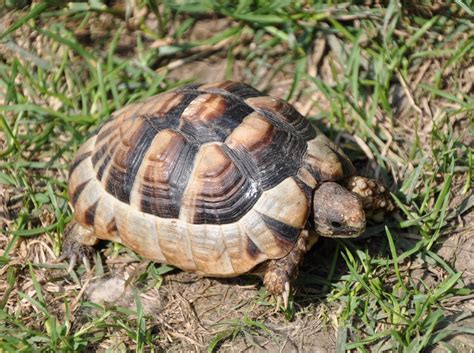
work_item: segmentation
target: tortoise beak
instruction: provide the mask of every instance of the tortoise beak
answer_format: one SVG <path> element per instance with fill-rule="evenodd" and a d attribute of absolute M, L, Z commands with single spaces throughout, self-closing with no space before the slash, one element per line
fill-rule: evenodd
<path fill-rule="evenodd" d="M 343 226 L 334 229 L 334 234 L 330 235 L 331 237 L 344 238 L 354 238 L 360 236 L 365 230 L 365 221 L 364 224 L 360 226 Z"/>

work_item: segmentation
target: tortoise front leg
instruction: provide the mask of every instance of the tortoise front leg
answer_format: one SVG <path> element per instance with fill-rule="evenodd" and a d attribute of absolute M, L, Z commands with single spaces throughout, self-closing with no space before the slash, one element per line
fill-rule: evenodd
<path fill-rule="evenodd" d="M 294 247 L 285 257 L 278 259 L 268 261 L 264 269 L 264 277 L 263 281 L 265 286 L 269 293 L 277 297 L 277 311 L 280 306 L 282 298 L 283 300 L 284 308 L 288 308 L 288 301 L 291 288 L 291 284 L 298 274 L 298 269 L 306 251 L 306 244 L 308 237 L 308 231 L 304 230 L 303 231 Z"/>
<path fill-rule="evenodd" d="M 343 183 L 348 190 L 360 196 L 362 200 L 364 210 L 367 218 L 373 219 L 376 221 L 382 221 L 385 214 L 394 211 L 395 206 L 386 187 L 378 180 L 366 178 L 361 176 L 353 176 L 345 179 Z"/>
<path fill-rule="evenodd" d="M 78 259 L 81 259 L 88 270 L 90 269 L 90 260 L 93 256 L 94 250 L 93 246 L 98 243 L 98 238 L 94 235 L 93 231 L 87 229 L 75 221 L 73 220 L 65 227 L 64 238 L 60 258 L 59 256 L 58 261 L 69 260 L 69 264 L 68 273 L 75 267 Z"/>

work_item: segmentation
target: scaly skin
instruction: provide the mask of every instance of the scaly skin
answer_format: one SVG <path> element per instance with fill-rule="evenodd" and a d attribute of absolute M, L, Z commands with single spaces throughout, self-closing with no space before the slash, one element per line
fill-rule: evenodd
<path fill-rule="evenodd" d="M 89 270 L 90 266 L 90 260 L 93 256 L 94 250 L 93 246 L 98 243 L 98 238 L 94 236 L 93 232 L 85 228 L 75 221 L 71 221 L 65 228 L 63 244 L 61 254 L 57 261 L 69 260 L 69 267 L 68 271 L 71 271 L 75 266 L 78 259 L 82 261 Z"/>
<path fill-rule="evenodd" d="M 297 277 L 299 266 L 307 250 L 307 241 L 309 237 L 307 230 L 303 230 L 297 242 L 292 250 L 284 257 L 280 259 L 270 260 L 265 264 L 264 275 L 263 281 L 265 286 L 269 293 L 277 297 L 277 309 L 279 308 L 281 300 L 283 299 L 284 308 L 287 308 L 291 285 L 292 281 Z"/>
<path fill-rule="evenodd" d="M 361 176 L 352 176 L 344 180 L 342 184 L 350 191 L 360 196 L 366 216 L 366 217 L 374 220 L 378 222 L 382 221 L 385 215 L 386 214 L 395 211 L 395 206 L 386 187 L 378 180 L 366 178 Z"/>

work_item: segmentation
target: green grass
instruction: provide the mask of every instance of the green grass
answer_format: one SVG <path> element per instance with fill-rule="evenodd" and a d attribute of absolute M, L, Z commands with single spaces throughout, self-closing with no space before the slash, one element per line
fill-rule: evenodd
<path fill-rule="evenodd" d="M 100 0 L 74 3 L 39 2 L 16 10 L 8 0 L 0 14 L 6 20 L 0 36 L 0 220 L 1 229 L 0 284 L 0 351 L 33 350 L 73 351 L 95 348 L 114 350 L 189 350 L 191 346 L 213 351 L 234 345 L 264 347 L 262 342 L 282 344 L 286 336 L 282 334 L 288 324 L 324 322 L 337 336 L 335 350 L 418 352 L 437 345 L 454 352 L 458 347 L 445 341 L 452 332 L 474 333 L 472 328 L 445 326 L 448 315 L 460 314 L 444 303 L 470 294 L 462 274 L 453 266 L 454 260 L 439 256 L 440 241 L 462 232 L 474 232 L 459 219 L 472 215 L 472 152 L 468 136 L 473 134 L 474 100 L 468 86 L 468 70 L 473 61 L 474 33 L 470 1 L 452 1 L 440 7 L 429 1 L 399 3 L 391 0 L 381 7 L 324 1 L 165 1 L 141 0 L 135 8 L 115 5 L 107 8 Z M 207 313 L 219 312 L 211 306 L 205 310 L 187 296 L 184 301 L 170 289 L 175 280 L 169 268 L 153 264 L 136 268 L 128 282 L 135 287 L 130 306 L 91 303 L 81 293 L 91 279 L 82 268 L 68 275 L 64 265 L 51 262 L 60 251 L 65 226 L 71 218 L 66 192 L 67 168 L 80 144 L 114 111 L 129 103 L 200 78 L 197 70 L 187 74 L 185 68 L 196 61 L 218 63 L 221 77 L 239 79 L 290 101 L 341 144 L 364 174 L 375 175 L 392 185 L 393 196 L 399 208 L 399 216 L 370 226 L 363 241 L 324 243 L 316 256 L 329 257 L 323 250 L 329 248 L 331 256 L 329 260 L 306 261 L 298 281 L 298 292 L 288 311 L 277 314 L 265 292 L 246 297 L 244 288 L 229 286 L 244 299 L 229 302 L 229 316 L 213 324 L 203 321 Z M 155 289 L 167 295 L 160 315 L 146 310 L 140 293 Z M 106 257 L 129 256 L 134 260 L 138 258 L 120 246 L 106 246 Z M 164 315 L 173 301 L 182 305 L 182 318 Z M 97 277 L 108 271 L 98 256 Z M 403 92 L 405 99 L 397 102 L 395 92 Z M 199 26 L 210 27 L 209 32 L 198 33 Z M 219 27 L 217 19 L 228 20 L 227 25 Z M 424 276 L 411 276 L 420 268 Z"/>

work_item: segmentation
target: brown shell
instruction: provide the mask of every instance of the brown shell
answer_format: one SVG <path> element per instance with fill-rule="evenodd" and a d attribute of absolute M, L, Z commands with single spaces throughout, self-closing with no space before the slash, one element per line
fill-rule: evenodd
<path fill-rule="evenodd" d="M 227 81 L 221 83 L 188 86 L 152 97 L 140 103 L 130 105 L 115 113 L 79 150 L 70 171 L 69 194 L 78 222 L 94 231 L 98 238 L 121 242 L 143 256 L 158 262 L 174 265 L 183 269 L 213 276 L 231 276 L 247 272 L 260 262 L 285 256 L 293 247 L 308 219 L 312 192 L 318 181 L 336 180 L 353 172 L 353 167 L 344 155 L 289 104 L 281 100 L 265 96 L 253 88 L 244 84 Z"/>

